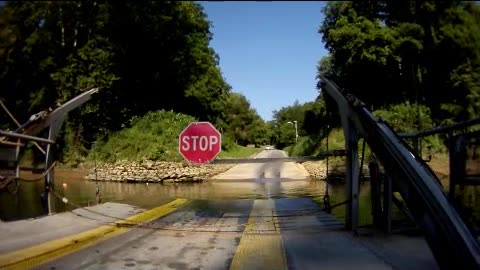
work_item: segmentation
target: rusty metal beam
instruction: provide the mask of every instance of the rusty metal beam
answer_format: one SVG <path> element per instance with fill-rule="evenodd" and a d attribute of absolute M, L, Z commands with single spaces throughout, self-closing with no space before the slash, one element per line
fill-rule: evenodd
<path fill-rule="evenodd" d="M 25 144 L 21 143 L 6 141 L 0 140 L 0 144 L 11 146 L 19 146 L 23 147 L 24 145 Z"/>
<path fill-rule="evenodd" d="M 400 137 L 405 138 L 411 138 L 424 137 L 433 135 L 441 133 L 446 133 L 451 132 L 455 130 L 463 129 L 471 126 L 480 124 L 480 117 L 476 117 L 478 118 L 475 118 L 460 122 L 449 125 L 437 127 L 432 129 L 411 133 L 403 133 L 399 134 Z"/>
<path fill-rule="evenodd" d="M 13 122 L 18 126 L 16 127 L 21 127 L 21 125 L 16 119 L 13 115 L 8 109 L 4 103 L 0 100 L 0 104 L 1 106 L 4 110 L 9 116 Z M 33 142 L 34 144 L 40 152 L 41 151 L 44 155 L 45 153 L 45 152 L 42 148 L 37 142 Z M 22 147 L 24 146 L 22 145 L 21 145 Z"/>
<path fill-rule="evenodd" d="M 0 130 L 0 135 L 16 138 L 28 140 L 45 143 L 50 144 L 54 144 L 55 142 L 55 141 L 42 138 L 38 137 L 21 134 L 7 131 Z"/>
<path fill-rule="evenodd" d="M 90 99 L 92 94 L 98 92 L 98 88 L 94 88 L 89 90 L 70 100 L 64 104 L 57 108 L 52 112 L 47 115 L 38 123 L 32 125 L 32 126 L 25 129 L 24 133 L 29 135 L 33 135 L 37 134 L 57 120 L 61 119 L 63 117 L 69 112 L 74 109 L 78 107 Z"/>

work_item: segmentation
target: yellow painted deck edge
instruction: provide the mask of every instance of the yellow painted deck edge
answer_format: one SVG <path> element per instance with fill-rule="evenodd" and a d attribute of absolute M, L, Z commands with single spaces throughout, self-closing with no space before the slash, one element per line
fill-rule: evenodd
<path fill-rule="evenodd" d="M 119 235 L 128 231 L 128 228 L 109 225 L 100 226 L 100 227 L 69 236 L 15 251 L 0 255 L 0 269 L 28 269 L 73 252 L 97 242 L 103 240 Z M 145 211 L 136 215 L 126 218 L 127 221 L 121 221 L 115 223 L 117 224 L 124 224 L 128 221 L 137 222 L 148 222 L 166 215 L 174 211 L 180 206 L 186 203 L 188 199 L 177 199 L 171 202 L 153 209 Z"/>
<path fill-rule="evenodd" d="M 274 234 L 261 234 L 255 233 L 259 224 L 258 220 L 262 218 L 256 217 L 257 213 L 261 211 L 256 205 L 257 200 L 255 200 L 246 226 L 239 244 L 237 247 L 230 266 L 230 270 L 273 269 L 277 270 L 288 269 L 285 251 L 279 225 L 278 218 L 274 214 L 272 226 L 276 229 Z M 263 252 L 268 251 L 270 256 L 266 256 L 269 258 L 261 258 L 260 266 L 252 267 L 251 260 L 255 260 L 252 255 Z"/>

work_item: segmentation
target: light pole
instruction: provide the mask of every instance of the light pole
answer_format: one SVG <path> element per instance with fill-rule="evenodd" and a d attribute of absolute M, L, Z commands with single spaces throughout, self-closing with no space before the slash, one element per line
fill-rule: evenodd
<path fill-rule="evenodd" d="M 297 120 L 293 121 L 293 123 L 290 121 L 286 122 L 289 124 L 293 124 L 295 128 L 295 141 L 297 144 L 298 138 L 298 134 L 297 121 L 295 121 Z"/>

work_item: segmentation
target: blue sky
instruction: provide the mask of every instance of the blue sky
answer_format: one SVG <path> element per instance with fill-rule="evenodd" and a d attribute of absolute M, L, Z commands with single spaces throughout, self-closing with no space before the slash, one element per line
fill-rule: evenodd
<path fill-rule="evenodd" d="M 204 6 L 204 10 L 212 24 L 213 39 L 210 44 L 220 56 L 220 66 L 226 80 L 232 87 L 234 92 L 243 93 L 264 120 L 272 120 L 272 111 L 292 104 L 297 100 L 301 103 L 314 100 L 318 95 L 316 88 L 316 66 L 321 57 L 327 54 L 320 36 L 317 31 L 324 17 L 321 11 L 325 2 L 302 2 L 298 1 L 286 2 L 208 2 L 198 2 Z"/>

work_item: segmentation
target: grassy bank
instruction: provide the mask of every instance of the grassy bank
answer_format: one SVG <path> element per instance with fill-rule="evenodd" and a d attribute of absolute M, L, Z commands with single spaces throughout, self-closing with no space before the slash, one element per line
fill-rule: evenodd
<path fill-rule="evenodd" d="M 150 112 L 140 118 L 133 118 L 127 127 L 117 132 L 111 134 L 106 138 L 97 141 L 95 146 L 88 154 L 87 160 L 92 161 L 95 155 L 96 160 L 112 162 L 119 160 L 127 160 L 136 161 L 144 159 L 163 161 L 180 161 L 182 158 L 178 151 L 178 134 L 191 122 L 197 121 L 193 117 L 170 111 L 160 111 Z"/>
<path fill-rule="evenodd" d="M 322 152 L 327 150 L 327 139 L 319 136 L 304 136 L 299 138 L 298 142 L 294 145 L 287 147 L 284 149 L 288 154 L 288 155 L 293 157 L 298 156 L 318 156 Z M 328 136 L 328 150 L 340 150 L 345 149 L 343 131 L 340 129 L 333 129 Z M 339 167 L 344 166 L 345 158 L 343 157 L 335 157 L 329 159 L 329 165 L 330 169 L 334 169 L 335 167 Z M 370 152 L 366 149 L 365 157 L 367 157 Z M 361 155 L 361 149 L 358 154 Z"/>
<path fill-rule="evenodd" d="M 424 159 L 427 159 L 428 155 L 432 155 L 432 160 L 427 163 L 440 178 L 448 175 L 448 151 L 446 147 L 438 136 L 430 136 L 422 140 L 422 155 Z M 290 156 L 317 156 L 322 152 L 327 150 L 327 140 L 318 136 L 303 136 L 305 137 L 300 137 L 297 143 L 284 149 Z M 333 129 L 328 136 L 328 150 L 340 150 L 345 149 L 345 141 L 342 129 Z M 329 159 L 329 167 L 333 170 L 344 166 L 345 162 L 345 157 L 334 157 Z M 366 166 L 371 157 L 371 152 L 368 144 L 365 145 L 364 163 Z M 358 156 L 361 157 L 362 153 L 362 147 L 363 139 L 360 139 L 358 146 Z M 431 150 L 427 151 L 427 146 L 431 146 Z"/>
<path fill-rule="evenodd" d="M 91 150 L 87 158 L 87 162 L 91 163 L 94 158 L 98 161 L 114 162 L 120 160 L 137 161 L 147 159 L 157 161 L 182 161 L 183 157 L 178 153 L 178 137 L 182 130 L 190 123 L 197 121 L 193 117 L 169 111 L 161 111 L 151 112 L 140 118 L 131 119 L 129 126 L 113 134 L 102 140 L 97 140 L 95 149 Z M 262 150 L 258 148 L 248 148 L 234 144 L 230 138 L 222 137 L 222 151 L 218 157 L 223 158 L 234 157 L 239 158 L 248 157 Z"/>

